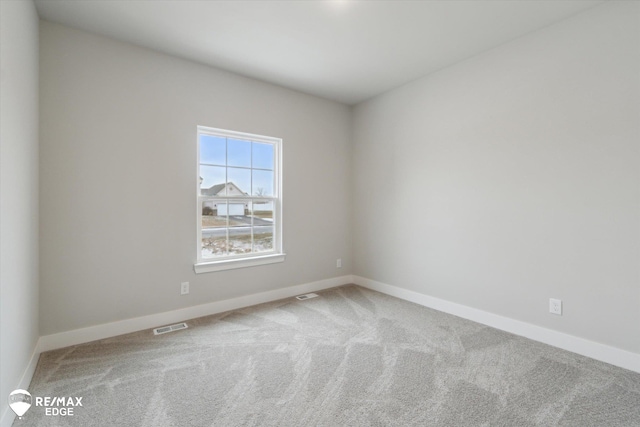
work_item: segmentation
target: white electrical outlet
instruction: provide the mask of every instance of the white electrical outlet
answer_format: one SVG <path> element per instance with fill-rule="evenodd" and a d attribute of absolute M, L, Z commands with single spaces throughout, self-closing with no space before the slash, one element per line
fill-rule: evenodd
<path fill-rule="evenodd" d="M 549 312 L 553 314 L 560 315 L 562 315 L 562 301 L 558 299 L 549 298 Z"/>
<path fill-rule="evenodd" d="M 341 259 L 337 259 L 336 263 L 336 267 L 338 268 L 342 268 L 342 261 Z"/>
<path fill-rule="evenodd" d="M 189 282 L 182 282 L 181 285 L 181 295 L 184 295 L 189 294 Z"/>

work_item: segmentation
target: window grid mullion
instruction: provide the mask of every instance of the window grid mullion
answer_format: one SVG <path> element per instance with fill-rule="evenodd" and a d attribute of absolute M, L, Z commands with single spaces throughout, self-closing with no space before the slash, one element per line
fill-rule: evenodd
<path fill-rule="evenodd" d="M 229 253 L 230 238 L 229 227 L 229 200 L 227 199 L 225 200 L 226 204 L 226 240 L 225 249 L 226 249 L 225 253 L 228 257 Z M 225 138 L 225 176 L 224 191 L 226 196 L 228 196 L 228 138 Z"/>
<path fill-rule="evenodd" d="M 250 169 L 263 171 L 270 172 L 274 172 L 274 169 L 262 168 L 255 167 L 237 166 L 228 166 L 235 169 L 241 169 L 248 170 Z M 227 167 L 227 165 L 216 164 L 202 163 L 198 163 L 202 166 L 221 167 Z"/>
<path fill-rule="evenodd" d="M 249 200 L 249 206 L 251 207 L 250 236 L 250 249 L 253 254 L 255 248 L 254 245 L 254 216 L 255 218 L 253 199 Z M 250 154 L 250 167 L 251 165 L 250 174 L 250 195 L 256 194 L 253 188 L 253 151 L 254 143 L 250 142 L 251 149 Z"/>

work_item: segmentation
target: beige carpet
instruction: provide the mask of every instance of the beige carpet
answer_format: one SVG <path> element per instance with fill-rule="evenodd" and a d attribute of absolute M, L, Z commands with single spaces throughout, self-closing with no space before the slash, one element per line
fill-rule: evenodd
<path fill-rule="evenodd" d="M 608 426 L 640 426 L 640 374 L 628 371 L 352 285 L 321 292 L 320 297 L 304 301 L 289 299 L 188 321 L 189 329 L 156 336 L 148 330 L 42 354 L 29 391 L 34 396 L 82 397 L 83 406 L 74 408 L 73 417 L 46 416 L 44 407 L 33 407 L 14 426 L 442 426 Z"/>

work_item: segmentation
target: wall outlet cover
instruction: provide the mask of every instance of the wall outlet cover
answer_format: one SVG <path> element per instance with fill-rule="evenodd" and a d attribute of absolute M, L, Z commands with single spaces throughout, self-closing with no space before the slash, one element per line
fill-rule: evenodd
<path fill-rule="evenodd" d="M 184 295 L 189 294 L 189 282 L 182 282 L 181 285 L 181 295 Z"/>
<path fill-rule="evenodd" d="M 562 315 L 562 301 L 558 299 L 550 298 L 549 301 L 549 312 L 553 314 L 560 315 Z"/>

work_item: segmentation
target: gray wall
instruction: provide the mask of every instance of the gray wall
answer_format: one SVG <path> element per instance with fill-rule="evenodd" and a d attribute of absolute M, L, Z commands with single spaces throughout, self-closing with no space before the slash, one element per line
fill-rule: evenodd
<path fill-rule="evenodd" d="M 354 273 L 378 281 L 640 353 L 640 2 L 616 2 L 598 7 L 375 98 L 354 108 Z M 548 313 L 548 298 L 562 298 L 565 312 L 561 318 Z"/>
<path fill-rule="evenodd" d="M 41 22 L 41 198 L 41 335 L 45 335 L 340 276 L 351 273 L 349 108 L 338 104 L 48 22 Z M 199 275 L 193 273 L 196 251 L 196 125 L 203 125 L 283 138 L 284 166 L 284 247 L 287 257 L 285 263 Z M 178 294 L 181 281 L 191 281 L 191 293 L 185 297 Z M 336 258 L 343 258 L 343 269 L 336 269 Z"/>
<path fill-rule="evenodd" d="M 6 404 L 9 393 L 18 386 L 33 353 L 39 336 L 38 329 L 38 17 L 32 1 L 0 1 L 0 236 L 0 367 L 0 418 L 7 423 L 13 414 Z"/>

